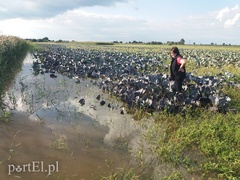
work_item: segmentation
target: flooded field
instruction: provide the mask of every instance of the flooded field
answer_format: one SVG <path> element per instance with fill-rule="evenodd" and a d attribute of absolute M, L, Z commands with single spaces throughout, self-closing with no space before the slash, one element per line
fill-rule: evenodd
<path fill-rule="evenodd" d="M 1 140 L 0 147 L 0 179 L 100 179 L 122 169 L 128 170 L 132 168 L 136 169 L 137 165 L 133 157 L 135 153 L 141 145 L 141 141 L 140 137 L 141 131 L 138 124 L 132 119 L 130 115 L 125 113 L 122 108 L 121 103 L 105 94 L 88 79 L 77 81 L 57 74 L 57 77 L 51 78 L 49 73 L 34 76 L 32 68 L 33 58 L 29 53 L 24 62 L 22 70 L 18 75 L 12 87 L 7 93 L 5 101 L 11 113 L 9 119 L 9 123 L 1 123 L 0 132 Z M 84 102 L 78 102 L 81 98 Z"/>

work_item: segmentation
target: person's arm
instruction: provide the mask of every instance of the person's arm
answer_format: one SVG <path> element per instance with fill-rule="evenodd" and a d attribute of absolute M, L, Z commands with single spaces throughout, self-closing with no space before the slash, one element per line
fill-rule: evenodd
<path fill-rule="evenodd" d="M 182 58 L 180 59 L 178 59 L 178 61 L 180 65 L 180 67 L 178 71 L 184 72 L 183 66 L 184 67 L 186 63 L 186 60 Z"/>
<path fill-rule="evenodd" d="M 181 64 L 179 70 L 179 71 L 184 72 L 183 66 L 184 67 L 186 63 L 186 60 L 185 59 L 181 59 L 180 64 Z"/>

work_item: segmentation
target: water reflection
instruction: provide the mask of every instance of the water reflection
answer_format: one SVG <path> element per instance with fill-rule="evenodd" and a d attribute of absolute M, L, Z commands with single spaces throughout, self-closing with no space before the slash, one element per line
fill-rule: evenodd
<path fill-rule="evenodd" d="M 15 81 L 13 87 L 8 92 L 5 100 L 8 107 L 14 114 L 12 118 L 12 123 L 8 126 L 3 126 L 1 132 L 1 137 L 5 137 L 1 145 L 2 168 L 4 172 L 0 177 L 0 179 L 9 179 L 17 177 L 45 178 L 62 179 L 68 178 L 73 179 L 92 179 L 96 176 L 98 180 L 102 175 L 108 175 L 120 168 L 128 168 L 132 165 L 128 150 L 130 145 L 132 149 L 138 145 L 139 130 L 129 114 L 120 114 L 120 110 L 121 104 L 104 93 L 88 79 L 80 80 L 80 84 L 75 83 L 75 80 L 57 74 L 57 78 L 50 78 L 49 74 L 42 74 L 34 76 L 32 70 L 33 57 L 29 54 L 26 58 L 22 69 Z M 7 175 L 8 168 L 9 163 L 22 164 L 38 160 L 48 164 L 59 160 L 60 172 L 47 177 L 46 173 L 15 173 L 11 176 Z M 78 100 L 82 98 L 85 98 L 85 104 L 81 105 Z M 101 99 L 105 101 L 105 105 L 100 104 Z M 100 94 L 100 100 L 95 98 Z M 110 103 L 111 107 L 106 106 Z"/>
<path fill-rule="evenodd" d="M 49 74 L 45 74 L 37 76 L 33 75 L 31 67 L 32 63 L 32 59 L 29 54 L 24 64 L 23 70 L 19 75 L 14 84 L 13 89 L 9 91 L 7 99 L 10 99 L 9 94 L 16 99 L 16 103 L 8 102 L 10 108 L 30 114 L 30 120 L 41 121 L 49 125 L 55 124 L 58 126 L 56 122 L 76 124 L 83 123 L 85 121 L 89 121 L 93 124 L 98 124 L 109 127 L 109 133 L 112 133 L 115 137 L 109 138 L 109 134 L 107 139 L 117 139 L 115 138 L 128 135 L 134 131 L 135 127 L 131 124 L 132 120 L 128 114 L 120 115 L 120 108 L 121 104 L 116 100 L 110 98 L 104 93 L 88 79 L 82 80 L 80 84 L 78 84 L 73 80 L 58 74 L 56 78 L 50 78 Z M 100 100 L 95 99 L 99 94 L 101 99 L 107 102 L 104 106 L 100 105 Z M 79 99 L 85 98 L 85 105 L 80 105 Z M 111 104 L 111 108 L 107 107 L 107 103 Z"/>

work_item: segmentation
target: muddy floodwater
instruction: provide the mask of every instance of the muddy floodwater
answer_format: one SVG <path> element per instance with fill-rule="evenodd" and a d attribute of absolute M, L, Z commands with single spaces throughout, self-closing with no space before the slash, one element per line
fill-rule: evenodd
<path fill-rule="evenodd" d="M 122 169 L 136 168 L 137 164 L 134 159 L 134 151 L 138 149 L 140 142 L 140 135 L 141 131 L 138 124 L 133 120 L 129 114 L 124 113 L 120 113 L 122 104 L 101 91 L 97 86 L 93 85 L 93 81 L 89 79 L 80 79 L 80 83 L 76 83 L 76 80 L 57 74 L 56 78 L 50 78 L 50 73 L 33 75 L 32 64 L 34 59 L 29 53 L 25 60 L 21 71 L 17 76 L 12 86 L 6 94 L 5 102 L 11 114 L 10 119 L 8 123 L 1 123 L 0 128 L 0 134 L 1 138 L 0 147 L 0 179 L 84 179 L 88 180 L 95 179 L 100 179 Z M 85 104 L 80 105 L 79 99 L 85 99 Z M 101 101 L 105 101 L 105 104 L 100 104 Z M 100 94 L 100 99 L 95 98 Z"/>

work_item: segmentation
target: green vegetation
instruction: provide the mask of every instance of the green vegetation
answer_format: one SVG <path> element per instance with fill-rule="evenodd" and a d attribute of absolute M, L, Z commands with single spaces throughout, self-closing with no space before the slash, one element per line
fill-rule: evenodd
<path fill-rule="evenodd" d="M 233 87 L 223 84 L 221 91 L 226 94 L 232 99 L 231 103 L 231 107 L 237 110 L 234 113 L 229 112 L 225 114 L 216 112 L 212 112 L 203 108 L 199 108 L 195 110 L 187 109 L 185 115 L 179 114 L 171 114 L 164 112 L 156 113 L 151 115 L 143 110 L 130 110 L 134 118 L 140 120 L 146 129 L 144 136 L 145 140 L 149 143 L 152 155 L 156 157 L 160 165 L 167 167 L 164 174 L 158 179 L 239 179 L 240 175 L 240 134 L 238 129 L 240 128 L 240 96 L 238 87 Z M 187 70 L 195 75 L 202 76 L 209 75 L 224 76 L 224 72 L 229 72 L 235 76 L 228 78 L 228 82 L 233 81 L 240 84 L 240 66 L 239 53 L 236 46 L 178 46 L 183 55 L 188 61 Z M 118 44 L 107 48 L 103 46 L 100 47 L 93 44 L 87 44 L 71 43 L 66 46 L 74 48 L 78 47 L 108 51 L 119 51 L 129 53 L 135 53 L 150 57 L 158 56 L 164 63 L 169 64 L 169 52 L 170 46 L 164 45 L 148 45 Z M 124 177 L 143 179 L 140 174 L 139 176 L 133 172 L 121 171 L 103 179 L 127 179 Z M 148 119 L 152 119 L 153 123 L 149 123 Z M 159 72 L 163 72 L 163 69 L 159 68 Z"/>
<path fill-rule="evenodd" d="M 110 176 L 106 177 L 102 177 L 101 180 L 137 180 L 141 178 L 135 174 L 133 169 L 128 170 L 120 169 L 119 171 L 111 174 Z"/>
<path fill-rule="evenodd" d="M 144 138 L 150 145 L 150 149 L 151 155 L 157 159 L 157 165 L 164 167 L 164 173 L 160 175 L 160 179 L 240 179 L 240 134 L 239 130 L 240 126 L 240 99 L 239 88 L 223 84 L 220 90 L 231 98 L 231 108 L 236 109 L 236 112 L 219 113 L 210 111 L 204 108 L 190 109 L 186 109 L 185 114 L 170 114 L 166 112 L 154 113 L 150 114 L 141 110 L 131 110 L 133 117 L 139 120 L 145 129 Z M 200 46 L 194 45 L 190 46 L 184 45 L 178 45 L 181 52 L 187 60 L 187 71 L 199 76 L 211 75 L 224 76 L 225 71 L 235 75 L 227 80 L 230 82 L 240 83 L 240 60 L 239 47 L 233 46 Z M 81 43 L 74 42 L 70 43 L 61 43 L 70 48 L 79 48 L 111 52 L 114 51 L 132 54 L 132 53 L 151 58 L 157 58 L 165 64 L 169 64 L 169 51 L 172 46 L 166 45 L 128 44 L 124 44 L 120 43 L 109 46 L 109 44 L 87 43 Z M 8 40 L 3 42 L 0 50 L 1 66 L 1 80 L 6 76 L 4 79 L 11 79 L 10 75 L 4 75 L 9 71 L 9 66 L 20 55 L 16 52 L 24 52 L 21 48 L 26 49 L 25 41 L 19 40 L 15 44 Z M 101 179 L 146 179 L 142 174 L 138 174 L 133 170 L 121 170 L 115 172 L 108 177 L 104 177 Z M 64 138 L 56 136 L 53 143 L 57 150 L 67 149 L 67 144 Z M 163 73 L 169 72 L 161 67 L 154 67 L 152 72 Z M 144 157 L 143 151 L 139 151 L 139 154 L 135 157 Z M 145 167 L 145 162 L 139 166 Z M 22 66 L 20 61 L 17 67 Z M 0 87 L 6 87 L 6 85 L 1 85 Z M 8 58 L 13 60 L 8 62 Z M 15 52 L 15 56 L 14 54 L 8 52 Z M 19 42 L 21 47 L 17 45 Z"/>
<path fill-rule="evenodd" d="M 240 135 L 239 131 L 240 123 L 240 99 L 239 88 L 235 87 L 231 87 L 227 85 L 223 85 L 221 91 L 226 94 L 232 99 L 231 103 L 231 107 L 236 109 L 236 113 L 231 113 L 223 114 L 215 112 L 215 113 L 205 109 L 200 109 L 194 110 L 188 109 L 185 116 L 179 114 L 173 115 L 166 113 L 162 113 L 152 116 L 155 122 L 152 126 L 147 128 L 145 136 L 147 141 L 151 143 L 151 147 L 152 153 L 158 157 L 159 162 L 163 163 L 163 164 L 167 162 L 172 164 L 167 176 L 163 179 L 172 179 L 172 172 L 175 171 L 180 172 L 181 177 L 197 179 L 239 179 L 240 175 Z M 236 50 L 222 49 L 213 49 L 214 47 L 208 47 L 211 49 L 200 50 L 190 49 L 182 49 L 183 53 L 185 53 L 185 58 L 188 54 L 188 71 L 192 72 L 196 75 L 202 76 L 207 75 L 214 75 L 223 76 L 225 72 L 229 72 L 235 75 L 228 80 L 240 83 L 239 57 L 235 56 Z M 192 57 L 189 57 L 193 51 L 201 52 L 201 54 L 208 54 L 209 58 L 204 60 L 199 64 L 195 63 Z M 210 63 L 220 56 L 222 58 L 214 64 Z M 204 58 L 203 55 L 198 55 L 199 59 Z M 190 51 L 191 53 L 186 53 Z"/>
<path fill-rule="evenodd" d="M 212 112 L 204 108 L 193 109 L 189 108 L 184 115 L 180 114 L 171 114 L 164 112 L 150 114 L 140 109 L 139 110 L 133 109 L 129 110 L 135 120 L 139 120 L 146 129 L 145 131 L 144 138 L 150 145 L 150 149 L 152 156 L 156 158 L 160 166 L 164 167 L 164 173 L 159 172 L 160 179 L 239 179 L 240 175 L 240 134 L 238 130 L 240 126 L 240 100 L 239 87 L 231 86 L 223 83 L 219 90 L 228 95 L 231 99 L 230 107 L 237 111 L 225 113 Z M 197 76 L 214 76 L 223 77 L 227 71 L 234 76 L 228 78 L 228 82 L 240 83 L 240 60 L 239 47 L 235 46 L 218 46 L 178 45 L 182 54 L 187 60 L 187 71 Z M 117 52 L 140 55 L 150 58 L 156 58 L 161 61 L 166 65 L 170 64 L 169 57 L 169 51 L 172 46 L 166 45 L 136 44 L 124 44 L 120 43 L 109 46 L 99 45 L 95 43 L 88 42 L 84 43 L 73 42 L 63 44 L 70 48 L 78 48 L 101 51 Z M 146 179 L 143 174 L 140 175 L 133 170 L 128 171 L 122 170 L 101 179 Z M 168 68 L 164 69 L 161 67 L 151 67 L 152 72 L 164 73 L 168 73 Z M 140 151 L 138 157 L 143 157 L 144 153 Z M 144 162 L 141 166 L 145 168 Z"/>
<path fill-rule="evenodd" d="M 114 43 L 102 42 L 97 42 L 96 45 L 114 45 Z"/>
<path fill-rule="evenodd" d="M 16 74 L 21 68 L 23 60 L 26 55 L 27 51 L 30 50 L 30 44 L 26 41 L 16 37 L 12 36 L 0 36 L 0 98 L 0 104 L 2 111 L 4 108 L 2 102 L 2 98 L 4 94 L 5 91 L 14 79 L 14 77 Z M 4 114 L 3 118 L 6 119 L 6 112 L 2 113 Z"/>
<path fill-rule="evenodd" d="M 156 155 L 160 163 L 165 163 L 167 162 L 172 164 L 172 168 L 168 175 L 171 175 L 172 170 L 178 170 L 181 172 L 183 177 L 189 177 L 193 174 L 199 178 L 226 179 L 236 179 L 240 177 L 240 171 L 239 173 L 240 163 L 239 159 L 240 155 L 240 134 L 238 130 L 240 126 L 240 113 L 232 114 L 233 113 L 224 114 L 214 113 L 201 109 L 202 110 L 189 111 L 185 117 L 178 115 L 160 114 L 154 118 L 156 123 L 146 130 L 146 138 L 151 144 L 152 153 Z M 179 170 L 185 168 L 183 170 Z"/>

